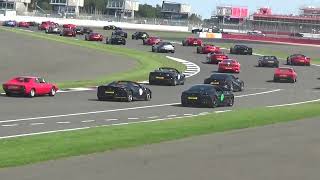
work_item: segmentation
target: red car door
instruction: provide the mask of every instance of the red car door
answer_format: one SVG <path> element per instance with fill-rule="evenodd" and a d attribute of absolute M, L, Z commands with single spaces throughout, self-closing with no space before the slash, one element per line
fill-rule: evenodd
<path fill-rule="evenodd" d="M 48 94 L 51 90 L 52 86 L 51 83 L 46 82 L 43 78 L 39 78 L 40 83 L 42 86 L 43 90 L 43 94 Z"/>
<path fill-rule="evenodd" d="M 37 95 L 41 95 L 46 94 L 46 88 L 44 84 L 45 83 L 41 83 L 41 78 L 37 78 L 33 81 L 35 82 L 34 87 Z"/>

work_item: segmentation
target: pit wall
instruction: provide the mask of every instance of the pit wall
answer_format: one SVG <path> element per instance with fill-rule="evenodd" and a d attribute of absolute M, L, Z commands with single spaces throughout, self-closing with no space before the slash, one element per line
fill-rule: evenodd
<path fill-rule="evenodd" d="M 307 39 L 284 37 L 271 37 L 265 36 L 267 37 L 261 36 L 253 36 L 241 34 L 222 34 L 222 39 L 226 39 L 243 40 L 254 41 L 265 42 L 284 43 L 290 44 L 294 44 L 313 45 L 320 45 L 320 40 L 318 39 Z"/>

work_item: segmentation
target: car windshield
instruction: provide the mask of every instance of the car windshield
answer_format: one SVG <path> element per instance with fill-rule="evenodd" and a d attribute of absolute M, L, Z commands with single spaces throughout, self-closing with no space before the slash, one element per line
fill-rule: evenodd
<path fill-rule="evenodd" d="M 159 71 L 166 72 L 176 72 L 176 70 L 171 68 L 159 68 Z"/>
<path fill-rule="evenodd" d="M 226 60 L 222 61 L 223 64 L 227 64 L 232 63 L 230 64 L 235 63 L 237 62 L 234 60 Z"/>
<path fill-rule="evenodd" d="M 281 72 L 292 72 L 293 70 L 292 69 L 284 68 L 279 68 L 281 69 L 277 69 Z"/>
<path fill-rule="evenodd" d="M 113 85 L 120 85 L 125 86 L 129 84 L 131 82 L 123 81 L 115 81 L 109 84 L 110 85 L 112 86 Z"/>
<path fill-rule="evenodd" d="M 164 42 L 160 43 L 163 45 L 173 45 L 169 42 Z"/>
<path fill-rule="evenodd" d="M 210 77 L 211 79 L 222 80 L 226 79 L 230 76 L 227 74 L 212 74 Z"/>
<path fill-rule="evenodd" d="M 276 60 L 278 59 L 274 56 L 264 56 L 263 59 L 266 60 Z"/>
<path fill-rule="evenodd" d="M 30 82 L 31 78 L 21 77 L 19 77 L 15 79 L 17 82 L 22 82 L 20 83 L 24 82 L 25 83 Z"/>
<path fill-rule="evenodd" d="M 209 85 L 196 85 L 192 87 L 188 90 L 193 91 L 209 91 L 213 89 L 213 86 Z"/>

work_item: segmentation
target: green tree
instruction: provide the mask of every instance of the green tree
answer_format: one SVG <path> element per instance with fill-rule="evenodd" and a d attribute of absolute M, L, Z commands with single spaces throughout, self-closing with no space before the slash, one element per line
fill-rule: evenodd
<path fill-rule="evenodd" d="M 198 15 L 194 13 L 190 15 L 188 19 L 190 20 L 188 21 L 197 22 L 201 22 L 202 21 L 201 16 Z"/>

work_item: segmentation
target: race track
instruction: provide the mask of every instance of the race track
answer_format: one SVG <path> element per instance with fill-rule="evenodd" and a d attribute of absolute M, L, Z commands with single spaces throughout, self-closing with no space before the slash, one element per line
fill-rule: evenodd
<path fill-rule="evenodd" d="M 319 70 L 317 66 L 306 67 L 300 66 L 295 68 L 298 73 L 298 82 L 294 84 L 288 83 L 276 83 L 272 82 L 274 68 L 257 68 L 257 56 L 230 56 L 238 59 L 242 66 L 241 72 L 238 77 L 245 82 L 245 91 L 239 93 L 235 93 L 236 97 L 234 108 L 218 108 L 214 109 L 204 108 L 185 108 L 180 105 L 180 98 L 181 92 L 194 84 L 202 84 L 204 79 L 217 70 L 217 66 L 203 63 L 206 55 L 202 55 L 196 54 L 194 47 L 183 47 L 180 45 L 176 45 L 176 53 L 167 55 L 183 59 L 197 64 L 201 69 L 200 73 L 186 80 L 186 85 L 173 87 L 167 86 L 149 86 L 153 93 L 153 99 L 148 102 L 134 102 L 130 103 L 116 102 L 98 102 L 96 96 L 96 91 L 71 92 L 58 94 L 55 98 L 43 97 L 39 97 L 31 99 L 27 98 L 15 98 L 2 96 L 0 107 L 0 138 L 4 138 L 10 136 L 16 136 L 51 131 L 58 131 L 68 129 L 82 128 L 114 124 L 119 124 L 140 121 L 175 117 L 186 116 L 215 111 L 231 110 L 235 108 L 242 108 L 259 107 L 320 99 L 317 75 Z M 150 51 L 151 47 L 142 45 L 142 42 L 128 39 L 127 47 L 137 49 L 143 51 Z M 285 46 L 282 52 L 293 53 L 295 47 L 289 48 Z M 37 46 L 37 42 L 42 40 L 28 41 L 31 46 Z M 68 57 L 69 51 L 65 51 L 64 56 Z M 77 38 L 81 40 L 84 38 L 80 36 Z M 276 49 L 282 50 L 280 45 Z M 45 51 L 50 53 L 50 48 Z M 269 48 L 273 46 L 265 45 Z M 31 42 L 35 42 L 35 44 L 30 44 Z"/>
<path fill-rule="evenodd" d="M 126 71 L 137 65 L 135 61 L 127 57 L 107 54 L 102 52 L 92 50 L 80 47 L 68 45 L 48 40 L 43 40 L 31 37 L 4 31 L 1 31 L 0 40 L 0 52 L 1 56 L 0 61 L 0 82 L 4 82 L 13 76 L 22 75 L 32 75 L 41 76 L 51 81 L 59 82 L 96 79 L 114 73 Z"/>

